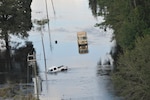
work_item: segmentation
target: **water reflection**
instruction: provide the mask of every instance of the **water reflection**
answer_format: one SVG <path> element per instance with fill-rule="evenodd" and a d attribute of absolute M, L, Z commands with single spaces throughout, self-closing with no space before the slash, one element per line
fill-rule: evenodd
<path fill-rule="evenodd" d="M 89 52 L 88 49 L 88 43 L 87 45 L 79 46 L 78 47 L 80 55 L 81 54 L 85 54 Z"/>
<path fill-rule="evenodd" d="M 112 66 L 110 65 L 98 65 L 97 68 L 97 75 L 102 75 L 100 76 L 106 75 L 110 75 L 112 71 Z"/>

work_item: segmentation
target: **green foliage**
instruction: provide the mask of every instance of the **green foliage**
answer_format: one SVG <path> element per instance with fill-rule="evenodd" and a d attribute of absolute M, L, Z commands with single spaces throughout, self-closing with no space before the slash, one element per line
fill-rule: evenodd
<path fill-rule="evenodd" d="M 99 10 L 97 15 L 101 15 L 100 16 L 104 15 L 105 19 L 105 22 L 101 23 L 98 23 L 97 26 L 101 27 L 105 26 L 110 27 L 114 29 L 114 35 L 115 33 L 116 40 L 119 46 L 124 49 L 130 49 L 134 48 L 134 41 L 135 41 L 137 37 L 145 35 L 144 34 L 143 30 L 147 30 L 148 27 L 150 27 L 150 13 L 147 11 L 150 11 L 150 2 L 147 0 L 146 1 L 134 0 L 97 0 L 97 9 Z"/>
<path fill-rule="evenodd" d="M 23 46 L 17 49 L 16 49 L 14 53 L 15 57 L 14 57 L 16 62 L 22 62 L 26 63 L 28 53 L 33 52 L 31 51 L 35 51 L 34 50 L 32 42 L 28 41 L 25 42 L 27 43 Z M 26 66 L 25 63 L 24 65 Z"/>
<path fill-rule="evenodd" d="M 28 36 L 27 31 L 29 31 L 30 30 L 32 25 L 31 20 L 31 11 L 30 7 L 32 0 L 26 0 L 28 1 L 24 0 L 1 0 L 0 3 L 0 24 L 1 36 L 5 35 L 7 33 L 19 36 L 20 37 L 26 37 Z"/>
<path fill-rule="evenodd" d="M 119 90 L 120 91 L 122 95 L 126 96 L 126 99 L 129 100 L 148 100 L 149 97 L 150 99 L 150 84 L 149 86 L 150 80 L 150 66 L 149 68 L 150 62 L 149 63 L 150 59 L 150 45 L 149 47 L 150 39 L 150 35 L 147 35 L 142 38 L 138 38 L 134 49 L 132 50 L 128 50 L 122 55 L 120 55 L 120 59 L 118 61 L 118 67 L 117 67 L 119 71 L 116 72 L 113 77 L 114 81 L 114 82 L 116 85 L 117 90 Z"/>
<path fill-rule="evenodd" d="M 19 37 L 20 38 L 24 38 L 28 37 L 28 33 L 27 32 L 31 29 L 32 25 L 31 20 L 31 9 L 30 7 L 32 0 L 0 0 L 0 39 L 3 39 L 5 42 L 5 46 L 7 51 L 6 52 L 6 58 L 8 58 L 7 61 L 6 66 L 9 71 L 12 67 L 11 56 L 10 52 L 11 46 L 9 45 L 11 40 L 10 39 L 12 35 L 15 35 Z"/>
<path fill-rule="evenodd" d="M 38 31 L 42 31 L 43 28 L 44 30 L 45 24 L 49 23 L 49 19 L 43 19 L 39 20 L 35 19 L 34 22 L 37 26 L 38 25 L 37 29 Z"/>
<path fill-rule="evenodd" d="M 89 0 L 89 6 L 92 10 L 93 16 L 96 17 L 97 17 L 97 0 Z"/>
<path fill-rule="evenodd" d="M 10 87 L 8 88 L 0 88 L 0 97 L 6 97 L 7 93 L 10 89 Z"/>
<path fill-rule="evenodd" d="M 150 45 L 149 47 L 150 39 L 150 12 L 149 14 L 150 8 L 150 1 L 148 0 L 101 0 L 97 0 L 97 10 L 97 15 L 104 16 L 105 18 L 105 22 L 96 24 L 99 27 L 110 27 L 114 29 L 115 38 L 117 43 L 117 46 L 119 49 L 114 57 L 115 58 L 116 70 L 113 75 L 113 80 L 115 84 L 116 88 L 120 94 L 126 97 L 125 99 L 128 100 L 149 100 L 150 96 L 150 84 L 149 86 L 150 80 L 150 51 Z"/>
<path fill-rule="evenodd" d="M 17 87 L 16 89 L 15 85 L 11 85 L 13 86 L 3 87 L 5 88 L 0 88 L 0 96 L 2 100 L 7 100 L 5 99 L 9 100 L 7 99 L 12 98 L 14 98 L 10 100 L 37 100 L 34 96 L 33 94 L 27 94 L 25 95 L 22 90 L 21 92 Z"/>
<path fill-rule="evenodd" d="M 16 95 L 14 96 L 14 100 L 37 100 L 37 98 L 35 98 L 33 94 L 30 94 L 26 96 Z"/>

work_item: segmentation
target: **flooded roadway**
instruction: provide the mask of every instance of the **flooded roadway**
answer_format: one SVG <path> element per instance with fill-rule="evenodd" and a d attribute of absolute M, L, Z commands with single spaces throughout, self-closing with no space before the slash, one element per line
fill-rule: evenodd
<path fill-rule="evenodd" d="M 52 5 L 50 0 L 48 0 L 48 12 L 50 20 L 50 40 L 49 35 L 48 29 L 46 24 L 43 31 L 43 35 L 45 51 L 46 55 L 46 64 L 47 68 L 55 65 L 56 66 L 64 65 L 68 66 L 68 70 L 66 72 L 62 72 L 55 74 L 47 74 L 47 80 L 46 82 L 44 59 L 40 32 L 35 29 L 39 27 L 35 25 L 34 30 L 30 31 L 30 35 L 29 40 L 33 41 L 34 46 L 36 50 L 38 65 L 39 65 L 40 75 L 42 78 L 42 91 L 40 95 L 40 100 L 119 100 L 119 98 L 115 95 L 111 81 L 109 76 L 106 75 L 102 76 L 99 74 L 98 67 L 97 63 L 102 59 L 102 60 L 106 59 L 107 53 L 109 53 L 113 43 L 110 42 L 112 34 L 112 30 L 108 28 L 107 32 L 101 29 L 94 27 L 95 24 L 103 21 L 103 17 L 93 18 L 91 10 L 89 7 L 89 0 L 53 0 L 54 7 L 56 14 L 54 14 Z M 36 19 L 40 20 L 45 19 L 47 15 L 44 0 L 33 0 L 31 7 L 32 7 L 32 20 Z M 78 49 L 77 38 L 77 32 L 82 31 L 87 32 L 88 42 L 88 53 L 84 54 L 80 54 Z M 59 41 L 55 44 L 55 40 Z"/>

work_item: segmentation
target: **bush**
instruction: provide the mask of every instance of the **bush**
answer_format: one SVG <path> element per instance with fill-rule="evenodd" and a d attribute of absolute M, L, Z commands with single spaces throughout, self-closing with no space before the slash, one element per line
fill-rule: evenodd
<path fill-rule="evenodd" d="M 135 48 L 133 50 L 129 50 L 125 51 L 123 55 L 120 55 L 118 62 L 117 72 L 115 74 L 114 72 L 113 78 L 115 85 L 116 83 L 116 88 L 121 95 L 125 96 L 127 100 L 148 100 L 149 97 L 150 99 L 150 84 L 149 86 L 150 80 L 150 60 L 150 45 L 149 47 L 150 39 L 150 35 L 147 35 L 141 38 L 138 38 L 135 44 Z"/>

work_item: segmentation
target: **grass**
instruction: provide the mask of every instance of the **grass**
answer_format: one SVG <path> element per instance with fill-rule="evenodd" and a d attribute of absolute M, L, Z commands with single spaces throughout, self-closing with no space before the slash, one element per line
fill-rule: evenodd
<path fill-rule="evenodd" d="M 21 92 L 23 91 L 21 91 L 13 85 L 14 86 L 8 86 L 1 88 L 0 89 L 0 96 L 2 99 L 6 99 L 11 98 L 13 100 L 37 100 L 34 96 L 33 94 L 27 94 L 27 95 L 23 93 Z"/>

